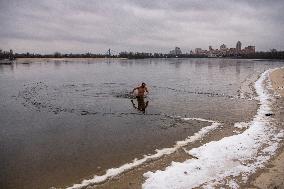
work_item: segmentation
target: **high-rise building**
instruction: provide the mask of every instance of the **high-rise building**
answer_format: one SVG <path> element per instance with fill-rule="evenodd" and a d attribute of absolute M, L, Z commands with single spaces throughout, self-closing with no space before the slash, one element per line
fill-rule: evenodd
<path fill-rule="evenodd" d="M 255 53 L 255 46 L 247 46 L 249 47 L 245 47 L 242 51 L 243 51 L 243 53 L 247 54 L 251 54 Z"/>
<path fill-rule="evenodd" d="M 195 54 L 202 54 L 202 49 L 200 48 L 196 48 L 195 50 Z"/>
<path fill-rule="evenodd" d="M 175 51 L 177 55 L 182 54 L 182 52 L 180 48 L 179 47 L 175 47 Z"/>
<path fill-rule="evenodd" d="M 170 54 L 177 55 L 183 54 L 182 53 L 182 52 L 180 48 L 179 47 L 175 47 L 175 49 L 170 51 Z"/>
<path fill-rule="evenodd" d="M 227 49 L 226 45 L 224 44 L 223 43 L 220 47 L 220 50 L 223 51 Z"/>
<path fill-rule="evenodd" d="M 212 51 L 213 50 L 212 46 L 209 46 L 209 51 Z"/>
<path fill-rule="evenodd" d="M 236 45 L 236 51 L 239 52 L 241 51 L 241 45 L 242 45 L 240 41 L 238 41 Z"/>
<path fill-rule="evenodd" d="M 248 46 L 248 50 L 249 49 L 251 53 L 255 53 L 255 46 Z"/>

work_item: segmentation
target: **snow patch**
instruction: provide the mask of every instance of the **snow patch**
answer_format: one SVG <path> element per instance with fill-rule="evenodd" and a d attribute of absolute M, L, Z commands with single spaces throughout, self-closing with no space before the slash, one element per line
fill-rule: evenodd
<path fill-rule="evenodd" d="M 172 162 L 172 165 L 168 167 L 163 171 L 159 170 L 155 172 L 148 172 L 143 175 L 147 178 L 142 187 L 145 189 L 156 189 L 160 188 L 167 189 L 171 189 L 192 188 L 200 186 L 204 188 L 214 188 L 220 185 L 224 185 L 224 179 L 229 179 L 229 186 L 232 188 L 237 188 L 240 186 L 236 183 L 235 179 L 240 176 L 242 178 L 242 182 L 246 182 L 249 175 L 253 173 L 265 164 L 275 152 L 278 147 L 278 142 L 282 140 L 283 136 L 283 131 L 279 132 L 271 123 L 272 118 L 264 115 L 271 112 L 271 102 L 273 99 L 264 87 L 266 81 L 271 70 L 268 70 L 262 74 L 255 84 L 255 88 L 260 101 L 260 106 L 253 120 L 247 125 L 243 123 L 238 123 L 234 126 L 243 128 L 245 126 L 249 128 L 243 132 L 243 133 L 224 138 L 218 141 L 212 141 L 198 148 L 195 148 L 187 152 L 188 153 L 198 158 L 199 159 L 190 159 L 182 163 L 176 162 Z"/>
<path fill-rule="evenodd" d="M 157 149 L 155 154 L 151 155 L 145 155 L 144 158 L 140 159 L 134 159 L 133 162 L 125 164 L 117 168 L 113 168 L 106 170 L 106 174 L 99 176 L 95 175 L 92 179 L 84 180 L 79 184 L 75 184 L 71 187 L 67 187 L 67 189 L 79 189 L 87 186 L 96 184 L 101 183 L 122 173 L 133 168 L 143 164 L 144 163 L 148 161 L 153 159 L 157 159 L 163 156 L 164 155 L 168 155 L 173 153 L 178 149 L 192 142 L 196 141 L 200 139 L 209 132 L 215 129 L 221 125 L 221 124 L 215 121 L 203 119 L 201 118 L 180 118 L 188 121 L 189 120 L 195 120 L 213 123 L 211 125 L 203 128 L 198 132 L 182 141 L 177 141 L 175 145 L 176 146 L 170 147 L 172 148 Z"/>
<path fill-rule="evenodd" d="M 251 123 L 243 122 L 238 122 L 234 124 L 234 127 L 237 128 L 241 129 L 246 128 L 248 128 L 250 124 Z"/>

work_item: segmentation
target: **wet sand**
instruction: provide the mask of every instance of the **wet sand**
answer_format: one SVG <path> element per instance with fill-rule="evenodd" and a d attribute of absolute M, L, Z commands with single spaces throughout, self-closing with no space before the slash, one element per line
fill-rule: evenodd
<path fill-rule="evenodd" d="M 191 156 L 184 151 L 186 150 L 199 147 L 211 141 L 216 141 L 228 136 L 234 135 L 234 129 L 231 124 L 228 123 L 224 124 L 223 122 L 221 127 L 205 135 L 204 137 L 197 141 L 189 144 L 184 147 L 179 149 L 172 154 L 164 156 L 160 158 L 134 168 L 116 177 L 110 179 L 104 183 L 94 186 L 89 186 L 85 188 L 90 189 L 110 189 L 108 188 L 119 189 L 123 188 L 132 189 L 141 189 L 146 177 L 143 176 L 143 174 L 149 171 L 163 170 L 174 162 L 183 162 L 189 159 L 195 159 L 195 157 Z M 245 119 L 249 121 L 249 118 Z"/>
<path fill-rule="evenodd" d="M 179 148 L 174 152 L 172 154 L 164 155 L 161 157 L 156 159 L 152 159 L 143 164 L 125 171 L 117 176 L 109 178 L 105 181 L 95 184 L 82 187 L 82 189 L 110 189 L 108 188 L 117 189 L 142 189 L 142 185 L 145 181 L 144 174 L 149 171 L 165 170 L 168 167 L 174 162 L 183 162 L 190 159 L 196 159 L 196 157 L 189 155 L 186 151 L 191 150 L 189 149 L 197 148 L 212 141 L 217 141 L 222 139 L 222 138 L 231 136 L 236 134 L 241 133 L 246 129 L 244 128 L 238 128 L 234 127 L 235 121 L 231 120 L 221 120 L 220 126 L 212 131 L 207 133 L 198 140 Z M 242 121 L 249 122 L 256 113 L 257 108 L 256 106 L 254 111 L 249 111 L 245 110 L 244 116 Z M 195 122 L 195 125 L 206 124 L 206 122 Z M 208 122 L 206 126 L 210 125 Z"/>
<path fill-rule="evenodd" d="M 284 187 L 284 149 L 283 140 L 281 144 L 281 146 L 278 150 L 277 156 L 274 157 L 263 170 L 260 171 L 254 179 L 252 179 L 250 188 L 254 188 L 277 189 L 283 189 Z M 275 118 L 280 120 L 279 122 L 283 124 L 277 125 L 282 129 L 283 129 L 284 117 L 284 69 L 282 68 L 283 69 L 278 69 L 274 71 L 270 74 L 270 76 L 272 87 L 275 92 L 280 95 L 277 99 L 277 101 L 275 105 L 274 104 L 274 109 L 278 111 L 275 112 Z"/>

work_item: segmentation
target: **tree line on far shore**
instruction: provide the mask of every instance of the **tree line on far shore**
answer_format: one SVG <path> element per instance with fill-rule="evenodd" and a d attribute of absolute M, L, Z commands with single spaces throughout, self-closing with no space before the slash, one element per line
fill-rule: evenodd
<path fill-rule="evenodd" d="M 3 59 L 7 59 L 12 60 L 18 58 L 121 58 L 134 59 L 157 58 L 207 58 L 209 57 L 205 55 L 189 54 L 177 54 L 179 55 L 172 54 L 156 53 L 134 52 L 122 52 L 116 55 L 102 54 L 85 53 L 79 54 L 75 54 L 71 53 L 67 54 L 63 54 L 58 52 L 56 52 L 52 54 L 42 54 L 28 53 L 30 52 L 24 53 L 15 53 L 15 55 L 11 49 L 9 52 L 4 51 L 0 51 L 0 60 Z M 218 58 L 230 58 L 253 59 L 284 59 L 284 51 L 280 51 L 272 50 L 268 52 L 257 52 L 250 54 L 236 54 L 232 56 L 224 56 Z"/>

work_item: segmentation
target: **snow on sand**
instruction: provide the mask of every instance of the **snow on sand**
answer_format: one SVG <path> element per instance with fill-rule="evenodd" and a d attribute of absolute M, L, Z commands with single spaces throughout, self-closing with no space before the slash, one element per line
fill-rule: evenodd
<path fill-rule="evenodd" d="M 172 154 L 173 153 L 180 148 L 192 142 L 196 141 L 200 139 L 209 132 L 217 128 L 222 125 L 221 124 L 217 122 L 200 118 L 183 118 L 186 120 L 195 120 L 207 122 L 211 123 L 212 124 L 208 126 L 203 128 L 198 132 L 182 141 L 180 141 L 176 142 L 176 145 L 170 148 L 166 148 L 158 150 L 159 149 L 157 149 L 155 154 L 149 155 L 145 155 L 144 158 L 140 159 L 134 159 L 133 162 L 125 164 L 119 167 L 115 168 L 108 169 L 104 175 L 99 175 L 101 176 L 95 175 L 92 179 L 88 179 L 84 180 L 79 184 L 75 184 L 71 187 L 67 187 L 67 189 L 78 189 L 86 187 L 86 186 L 101 183 L 122 173 L 133 168 L 143 164 L 150 160 L 157 159 L 163 156 L 164 155 Z"/>
<path fill-rule="evenodd" d="M 247 176 L 255 172 L 257 168 L 265 166 L 264 165 L 276 151 L 278 144 L 283 138 L 283 130 L 280 132 L 273 127 L 270 116 L 266 116 L 267 113 L 271 113 L 270 105 L 271 105 L 273 98 L 264 87 L 269 74 L 273 70 L 268 70 L 262 74 L 255 84 L 255 88 L 259 98 L 260 106 L 256 115 L 249 124 L 248 129 L 241 134 L 235 135 L 230 137 L 226 137 L 218 141 L 214 141 L 188 151 L 189 154 L 194 156 L 199 159 L 191 159 L 181 163 L 173 162 L 171 166 L 167 167 L 165 171 L 148 172 L 143 175 L 147 178 L 142 187 L 145 189 L 168 189 L 178 189 L 191 188 L 201 186 L 205 188 L 213 188 L 226 185 L 231 188 L 240 188 L 239 184 L 247 181 L 248 177 Z M 237 127 L 240 127 L 239 122 Z"/>

